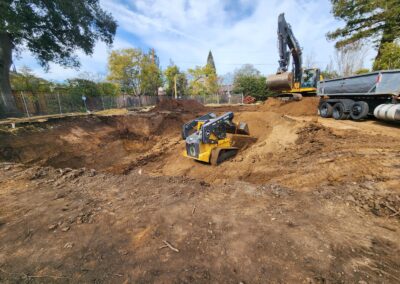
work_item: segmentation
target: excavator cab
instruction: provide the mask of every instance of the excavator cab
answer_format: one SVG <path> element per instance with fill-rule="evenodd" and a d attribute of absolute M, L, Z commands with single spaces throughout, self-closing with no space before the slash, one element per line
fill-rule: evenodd
<path fill-rule="evenodd" d="M 321 79 L 320 69 L 316 68 L 311 68 L 313 69 L 304 69 L 302 75 L 301 84 L 301 88 L 316 88 L 317 86 L 318 81 Z"/>

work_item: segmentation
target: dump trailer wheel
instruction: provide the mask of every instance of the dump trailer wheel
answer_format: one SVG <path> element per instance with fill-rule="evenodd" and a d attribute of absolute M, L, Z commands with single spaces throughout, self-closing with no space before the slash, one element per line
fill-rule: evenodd
<path fill-rule="evenodd" d="M 235 147 L 229 148 L 217 148 L 219 147 L 212 149 L 211 154 L 210 161 L 211 165 L 216 166 L 227 160 L 232 157 L 236 155 L 238 151 L 238 148 L 233 148 Z"/>
<path fill-rule="evenodd" d="M 323 102 L 320 106 L 320 108 L 319 106 L 320 116 L 324 118 L 328 118 L 332 117 L 333 112 L 333 108 L 331 104 L 327 102 Z"/>
<path fill-rule="evenodd" d="M 337 120 L 344 120 L 348 118 L 349 116 L 350 115 L 345 113 L 345 108 L 342 102 L 338 102 L 333 106 L 333 110 L 332 117 Z"/>
<path fill-rule="evenodd" d="M 364 101 L 357 101 L 359 102 L 355 102 L 352 106 L 350 115 L 353 120 L 361 120 L 367 117 L 369 112 L 369 105 Z"/>

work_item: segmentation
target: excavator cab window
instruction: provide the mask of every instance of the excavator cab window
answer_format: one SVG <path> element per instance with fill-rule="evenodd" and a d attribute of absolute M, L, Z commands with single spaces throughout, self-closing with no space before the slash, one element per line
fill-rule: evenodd
<path fill-rule="evenodd" d="M 302 78 L 301 87 L 304 88 L 315 88 L 317 85 L 317 81 L 318 83 L 320 73 L 318 69 L 306 69 L 303 71 Z"/>

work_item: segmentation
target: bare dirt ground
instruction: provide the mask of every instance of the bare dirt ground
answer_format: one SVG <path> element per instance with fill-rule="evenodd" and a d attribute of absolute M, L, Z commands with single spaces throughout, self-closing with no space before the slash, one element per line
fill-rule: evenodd
<path fill-rule="evenodd" d="M 60 283 L 83 282 L 110 283 L 156 282 L 203 283 L 218 282 L 241 283 L 400 283 L 400 127 L 375 121 L 353 122 L 318 118 L 315 113 L 317 100 L 310 98 L 299 102 L 283 103 L 272 100 L 261 106 L 230 106 L 207 108 L 191 103 L 164 102 L 147 113 L 135 112 L 121 115 L 70 117 L 23 125 L 14 129 L 0 130 L 0 277 L 2 283 Z M 235 111 L 235 120 L 247 122 L 257 142 L 229 161 L 214 167 L 181 157 L 185 142 L 180 139 L 180 129 L 184 122 L 209 111 L 218 112 Z"/>

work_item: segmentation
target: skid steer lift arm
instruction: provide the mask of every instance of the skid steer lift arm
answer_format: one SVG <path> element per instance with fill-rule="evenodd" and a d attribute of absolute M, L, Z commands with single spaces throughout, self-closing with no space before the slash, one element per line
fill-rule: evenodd
<path fill-rule="evenodd" d="M 185 139 L 194 131 L 198 124 L 198 122 L 205 122 L 211 119 L 216 118 L 216 115 L 213 113 L 209 113 L 205 115 L 204 115 L 189 122 L 184 124 L 182 128 L 182 138 Z"/>

